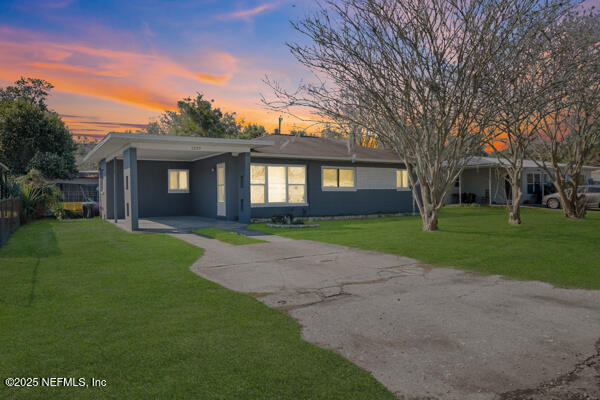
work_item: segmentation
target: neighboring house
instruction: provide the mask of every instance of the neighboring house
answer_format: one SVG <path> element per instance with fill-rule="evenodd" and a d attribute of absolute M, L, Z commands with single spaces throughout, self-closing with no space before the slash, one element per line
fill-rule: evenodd
<path fill-rule="evenodd" d="M 510 198 L 510 186 L 506 178 L 506 174 L 501 160 L 491 157 L 474 157 L 465 168 L 448 197 L 447 204 L 458 204 L 466 202 L 474 202 L 484 204 L 505 204 L 507 197 Z M 522 176 L 522 188 L 523 196 L 522 203 L 531 204 L 540 204 L 544 195 L 555 192 L 548 175 L 531 160 L 524 160 Z M 592 172 L 599 167 L 584 166 L 583 172 L 585 185 L 593 182 Z"/>
<path fill-rule="evenodd" d="M 139 218 L 192 215 L 250 222 L 251 218 L 269 217 L 280 214 L 307 216 L 404 212 L 413 212 L 414 206 L 405 168 L 393 152 L 381 149 L 350 148 L 347 141 L 306 136 L 270 135 L 252 140 L 247 140 L 112 133 L 106 136 L 83 160 L 99 163 L 99 194 L 101 216 L 106 219 L 125 219 L 125 225 L 130 229 L 137 229 Z"/>
<path fill-rule="evenodd" d="M 597 166 L 596 165 L 595 170 L 594 169 L 591 173 L 592 180 L 597 184 L 600 184 L 600 166 Z"/>
<path fill-rule="evenodd" d="M 99 198 L 98 188 L 99 182 L 99 176 L 98 171 L 94 170 L 95 171 L 79 171 L 73 179 L 67 180 L 60 179 L 51 181 L 61 190 L 63 197 L 63 208 L 78 212 L 82 212 L 82 202 L 98 202 Z"/>

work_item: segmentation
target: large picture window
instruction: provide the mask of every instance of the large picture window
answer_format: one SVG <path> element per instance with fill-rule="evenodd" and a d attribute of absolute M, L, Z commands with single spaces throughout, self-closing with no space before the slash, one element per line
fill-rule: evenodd
<path fill-rule="evenodd" d="M 168 169 L 168 193 L 189 193 L 189 170 L 175 169 Z"/>
<path fill-rule="evenodd" d="M 258 205 L 281 204 L 306 204 L 306 166 L 300 166 L 251 164 L 251 204 L 255 206 Z"/>
<path fill-rule="evenodd" d="M 409 189 L 409 185 L 408 172 L 406 169 L 400 169 L 396 171 L 396 188 L 399 189 Z"/>
<path fill-rule="evenodd" d="M 322 167 L 322 186 L 323 190 L 353 190 L 356 188 L 355 173 L 355 168 Z"/>

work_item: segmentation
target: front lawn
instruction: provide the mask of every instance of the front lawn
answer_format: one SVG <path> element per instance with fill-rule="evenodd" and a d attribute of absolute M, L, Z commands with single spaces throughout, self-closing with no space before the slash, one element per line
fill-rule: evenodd
<path fill-rule="evenodd" d="M 257 239 L 247 236 L 243 235 L 233 232 L 211 227 L 212 228 L 196 228 L 191 231 L 195 233 L 209 238 L 216 239 L 220 241 L 234 245 L 242 245 L 258 243 L 265 243 L 266 241 Z"/>
<path fill-rule="evenodd" d="M 251 225 L 252 229 L 297 239 L 314 240 L 406 256 L 439 266 L 451 266 L 486 274 L 498 274 L 512 278 L 543 281 L 559 286 L 592 289 L 600 289 L 600 212 L 589 212 L 585 220 L 566 220 L 560 211 L 541 209 L 522 209 L 523 224 L 519 226 L 508 226 L 506 209 L 489 207 L 473 208 L 448 207 L 442 210 L 439 223 L 440 230 L 436 232 L 422 232 L 420 217 L 407 217 L 353 220 L 319 221 L 320 227 L 297 230 L 284 230 L 269 228 L 264 224 Z"/>
<path fill-rule="evenodd" d="M 65 398 L 74 399 L 365 399 L 395 398 L 368 373 L 336 354 L 300 340 L 300 325 L 283 313 L 269 308 L 251 297 L 233 292 L 193 274 L 188 268 L 202 253 L 201 249 L 166 235 L 128 233 L 97 219 L 65 221 L 44 220 L 21 227 L 0 250 L 0 398 L 33 399 Z M 10 377 L 48 378 L 53 377 L 93 378 L 106 380 L 106 387 L 66 387 L 8 388 L 3 381 Z"/>

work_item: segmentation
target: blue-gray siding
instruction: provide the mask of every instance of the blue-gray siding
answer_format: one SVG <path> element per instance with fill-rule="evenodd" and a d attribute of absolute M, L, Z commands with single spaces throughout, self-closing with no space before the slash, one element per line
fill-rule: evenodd
<path fill-rule="evenodd" d="M 160 161 L 138 161 L 138 198 L 139 218 L 155 217 L 174 216 L 193 215 L 193 196 L 194 188 L 190 187 L 190 193 L 168 193 L 168 169 L 190 169 L 192 163 L 184 162 Z"/>
<path fill-rule="evenodd" d="M 305 165 L 307 169 L 307 198 L 308 206 L 300 207 L 296 206 L 274 207 L 252 207 L 252 217 L 257 218 L 268 217 L 279 214 L 291 214 L 297 216 L 327 216 L 353 214 L 385 213 L 402 212 L 412 212 L 412 195 L 410 191 L 400 191 L 393 189 L 361 189 L 354 191 L 323 191 L 321 185 L 321 166 L 403 168 L 402 164 L 357 163 L 330 161 L 269 159 L 256 157 L 251 160 L 256 163 Z"/>
<path fill-rule="evenodd" d="M 412 194 L 408 191 L 400 191 L 393 189 L 361 189 L 354 191 L 323 191 L 321 187 L 321 167 L 328 165 L 332 166 L 402 168 L 402 164 L 389 164 L 334 162 L 306 160 L 291 160 L 256 158 L 251 158 L 249 153 L 243 153 L 236 156 L 225 154 L 193 162 L 159 161 L 138 161 L 137 168 L 138 202 L 138 213 L 140 218 L 172 216 L 194 215 L 215 218 L 217 209 L 216 165 L 223 162 L 226 166 L 226 197 L 227 219 L 248 222 L 251 217 L 268 217 L 279 214 L 292 214 L 298 216 L 313 216 L 402 212 L 412 212 Z M 308 206 L 264 207 L 250 207 L 250 191 L 249 178 L 251 162 L 273 164 L 282 164 L 305 165 L 307 169 L 307 196 Z M 168 193 L 168 169 L 189 169 L 190 189 L 189 193 Z M 106 162 L 105 194 L 101 196 L 102 206 L 106 207 L 106 217 L 113 219 L 113 170 L 115 161 Z M 123 161 L 117 160 L 117 190 L 118 218 L 124 219 Z"/>
<path fill-rule="evenodd" d="M 191 187 L 194 189 L 193 203 L 193 215 L 217 218 L 217 188 L 216 165 L 220 163 L 225 163 L 226 179 L 225 177 L 226 193 L 226 219 L 233 220 L 239 219 L 249 221 L 249 211 L 247 207 L 249 200 L 249 189 L 246 181 L 249 179 L 249 159 L 247 154 L 242 154 L 235 156 L 226 154 L 197 161 L 193 163 L 190 172 Z M 240 209 L 243 203 L 243 210 Z"/>
<path fill-rule="evenodd" d="M 106 213 L 107 219 L 114 219 L 114 215 L 113 211 L 115 187 L 114 182 L 114 167 L 116 162 L 116 174 L 117 180 L 116 184 L 117 204 L 117 217 L 122 220 L 125 216 L 124 209 L 123 165 L 122 160 L 113 159 L 113 160 L 106 163 L 106 184 L 104 189 L 106 192 Z"/>
<path fill-rule="evenodd" d="M 249 175 L 249 158 L 247 154 L 241 154 L 237 156 L 222 155 L 192 162 L 150 161 L 138 161 L 138 186 L 139 194 L 138 198 L 140 218 L 167 216 L 193 215 L 216 218 L 216 202 L 217 198 L 216 179 L 216 165 L 223 162 L 226 166 L 226 204 L 227 214 L 225 218 L 231 220 L 239 219 L 249 221 L 250 212 L 248 208 L 249 198 L 249 189 L 246 183 Z M 189 169 L 190 189 L 189 193 L 168 193 L 168 169 Z"/>

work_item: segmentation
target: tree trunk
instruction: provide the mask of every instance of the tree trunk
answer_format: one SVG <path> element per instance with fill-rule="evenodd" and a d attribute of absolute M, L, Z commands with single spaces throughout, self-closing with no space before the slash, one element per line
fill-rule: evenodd
<path fill-rule="evenodd" d="M 562 204 L 563 213 L 566 218 L 575 219 L 581 219 L 585 218 L 586 212 L 585 196 L 580 196 L 576 193 L 577 187 L 574 191 L 573 189 L 569 194 L 565 193 L 564 189 L 558 191 L 561 198 Z"/>
<path fill-rule="evenodd" d="M 521 225 L 520 207 L 519 205 L 515 206 L 511 204 L 511 209 L 509 212 L 509 224 L 514 225 Z"/>
<path fill-rule="evenodd" d="M 511 182 L 511 202 L 507 206 L 509 213 L 509 218 L 508 222 L 512 225 L 519 225 L 522 223 L 521 218 L 520 209 L 522 197 L 523 195 L 521 189 L 521 180 L 514 176 L 510 178 Z M 520 173 L 517 175 L 520 176 Z"/>
<path fill-rule="evenodd" d="M 423 231 L 438 231 L 438 210 L 430 205 L 424 205 L 424 212 L 422 213 Z"/>

